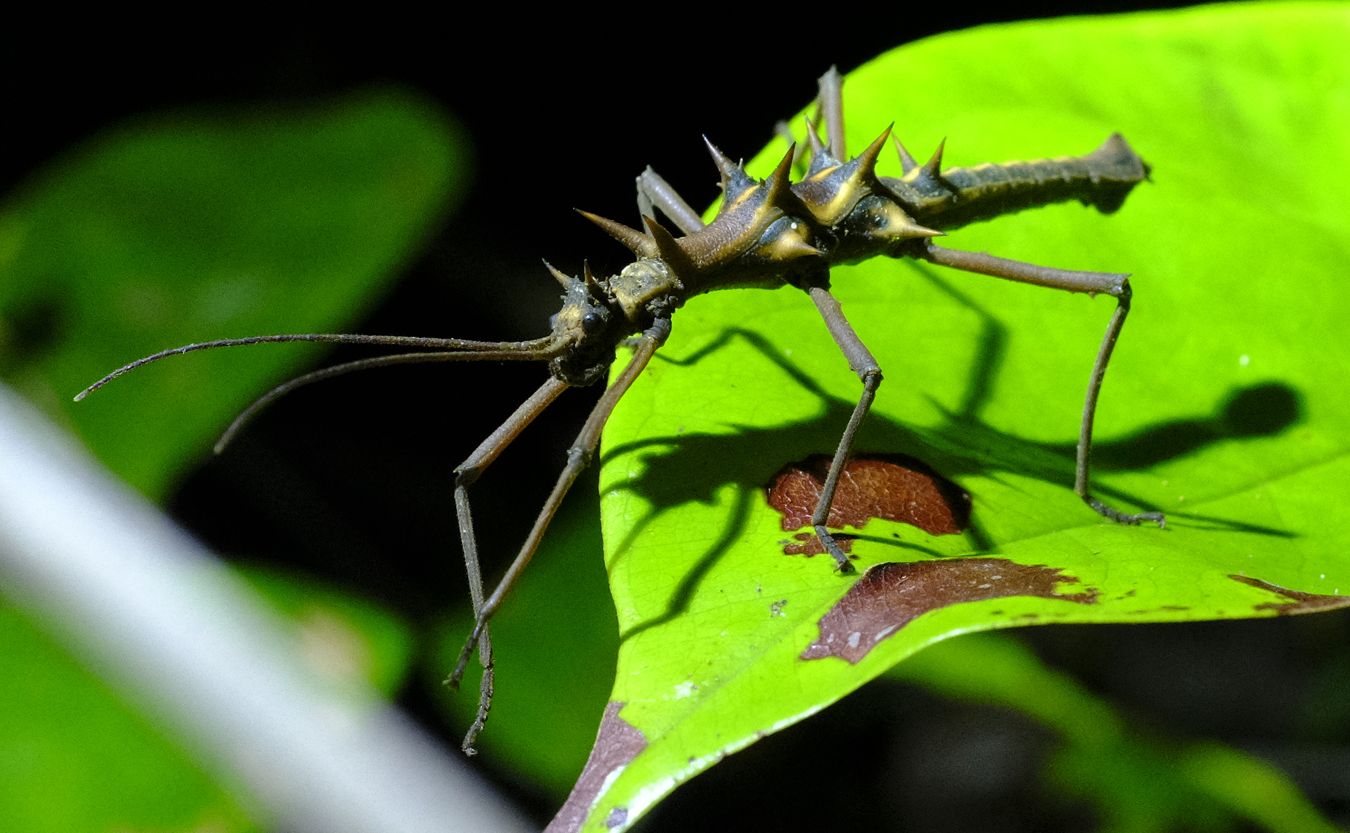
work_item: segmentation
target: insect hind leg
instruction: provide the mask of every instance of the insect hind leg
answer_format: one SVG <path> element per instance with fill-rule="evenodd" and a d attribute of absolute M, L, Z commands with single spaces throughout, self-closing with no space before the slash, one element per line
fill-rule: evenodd
<path fill-rule="evenodd" d="M 1137 525 L 1145 521 L 1155 523 L 1161 528 L 1165 527 L 1165 515 L 1156 511 L 1133 513 L 1122 512 L 1101 502 L 1091 495 L 1089 485 L 1091 440 L 1097 402 L 1108 363 L 1129 311 L 1132 294 L 1128 281 L 1124 279 L 1117 300 L 1117 306 L 1113 313 L 1095 359 L 1090 378 L 1080 425 L 1080 432 L 1078 441 L 1074 490 L 1085 502 L 1101 515 L 1122 524 Z"/>
<path fill-rule="evenodd" d="M 1090 463 L 1092 432 L 1099 395 L 1109 361 L 1129 311 L 1132 294 L 1126 275 L 1120 274 L 1058 269 L 977 253 L 945 249 L 929 243 L 922 249 L 921 256 L 934 263 L 966 271 L 1045 287 L 1090 294 L 1107 294 L 1117 299 L 1117 306 L 1109 322 L 1092 368 L 1082 414 L 1076 452 L 1074 492 L 1100 515 L 1122 524 L 1136 525 L 1146 522 L 1165 528 L 1165 514 L 1155 511 L 1133 513 L 1123 512 L 1107 505 L 1092 496 L 1090 488 Z"/>

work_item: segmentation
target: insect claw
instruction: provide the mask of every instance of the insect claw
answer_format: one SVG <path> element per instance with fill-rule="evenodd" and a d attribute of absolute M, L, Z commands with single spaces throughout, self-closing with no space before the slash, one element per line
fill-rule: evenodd
<path fill-rule="evenodd" d="M 460 747 L 466 756 L 473 757 L 478 753 L 475 746 L 476 740 L 484 728 L 489 715 L 495 692 L 494 679 L 494 666 L 490 660 L 484 665 L 483 674 L 480 684 L 480 701 L 475 719 L 465 734 Z"/>
<path fill-rule="evenodd" d="M 652 240 L 642 233 L 623 224 L 580 209 L 576 209 L 579 214 L 594 223 L 616 240 L 640 257 L 652 257 L 658 254 Z"/>
<path fill-rule="evenodd" d="M 847 555 L 838 544 L 833 534 L 822 526 L 815 526 L 816 536 L 826 551 L 834 559 L 836 572 L 840 574 L 853 574 L 855 570 Z"/>
<path fill-rule="evenodd" d="M 919 167 L 918 163 L 905 147 L 898 137 L 892 135 L 891 138 L 899 156 L 902 168 L 902 173 L 907 174 Z"/>

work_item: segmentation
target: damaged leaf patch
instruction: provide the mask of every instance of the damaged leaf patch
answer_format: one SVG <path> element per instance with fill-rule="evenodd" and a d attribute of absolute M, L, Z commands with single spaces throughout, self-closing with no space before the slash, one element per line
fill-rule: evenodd
<path fill-rule="evenodd" d="M 1076 582 L 1075 578 L 1054 567 L 1025 565 L 998 558 L 965 558 L 907 563 L 884 563 L 873 566 L 819 622 L 820 636 L 799 655 L 806 660 L 837 656 L 855 665 L 880 642 L 893 635 L 917 617 L 932 610 L 959 603 L 1014 596 L 1032 596 L 1083 604 L 1096 604 L 1099 594 L 1095 588 L 1068 594 L 1057 592 L 1059 584 Z"/>
<path fill-rule="evenodd" d="M 1281 615 L 1304 613 L 1328 610 L 1350 606 L 1350 595 L 1330 594 L 1315 594 L 1291 590 L 1260 579 L 1235 574 L 1228 577 L 1234 581 L 1274 593 L 1290 600 L 1286 602 L 1272 602 L 1256 605 L 1253 609 L 1274 611 Z"/>
<path fill-rule="evenodd" d="M 545 833 L 568 833 L 579 830 L 607 784 L 647 746 L 647 740 L 643 733 L 619 716 L 625 703 L 611 700 L 607 705 L 601 721 L 596 742 L 584 767 L 566 802 L 545 830 Z M 613 821 L 608 826 L 615 827 L 625 823 L 628 814 L 626 806 L 618 805 L 610 809 L 606 819 Z"/>
<path fill-rule="evenodd" d="M 904 90 L 905 141 L 929 147 L 948 134 L 959 165 L 1080 152 L 1119 129 L 1159 174 L 1111 218 L 1070 205 L 961 229 L 951 245 L 1046 265 L 1133 272 L 1139 313 L 1117 346 L 1097 427 L 1094 490 L 1120 508 L 1167 511 L 1168 529 L 1120 526 L 1093 512 L 1070 488 L 1087 369 L 1112 311 L 1110 302 L 965 276 L 909 260 L 874 259 L 832 274 L 851 324 L 889 374 L 862 429 L 867 449 L 914 453 L 979 499 L 962 535 L 934 535 L 880 521 L 848 527 L 859 566 L 910 560 L 858 578 L 811 559 L 781 557 L 779 541 L 805 529 L 818 491 L 765 495 L 769 475 L 785 462 L 833 449 L 860 394 L 812 305 L 785 291 L 748 294 L 714 292 L 691 299 L 668 343 L 607 424 L 601 483 L 609 576 L 623 637 L 612 696 L 649 744 L 605 786 L 584 829 L 604 832 L 621 805 L 629 827 L 665 794 L 763 736 L 814 714 L 938 640 L 966 633 L 1031 623 L 1157 622 L 1269 616 L 1322 603 L 1234 581 L 1243 574 L 1312 595 L 1350 593 L 1350 460 L 1344 428 L 1350 421 L 1350 391 L 1334 371 L 1350 360 L 1350 341 L 1329 339 L 1350 296 L 1338 259 L 1350 242 L 1336 186 L 1350 181 L 1346 110 L 1325 106 L 1327 83 L 1350 80 L 1345 11 L 1315 4 L 1228 4 L 1183 12 L 981 29 L 913 44 L 849 75 L 846 136 L 876 136 L 897 118 L 897 90 Z M 999 580 L 946 595 L 925 586 L 972 564 L 997 565 Z M 802 661 L 804 648 L 827 655 L 892 627 L 863 661 Z M 1013 588 L 1008 566 L 1002 558 L 1035 575 L 1022 595 L 960 605 Z M 1250 212 L 1252 198 L 1300 222 L 1281 225 L 1281 246 L 1269 246 L 1269 212 Z M 1300 165 L 1251 163 L 1287 158 L 1290 112 L 1299 113 Z M 784 151 L 777 146 L 750 165 L 756 176 L 767 175 Z M 1240 182 L 1235 199 L 1213 200 L 1212 182 Z M 877 611 L 870 620 L 853 607 L 870 586 Z M 1238 419 L 1230 406 L 1277 389 Z M 1070 77 L 1051 71 L 1067 62 L 1094 68 Z M 1254 78 L 1281 100 L 1250 95 Z M 1056 59 L 1027 63 L 1029 49 Z"/>
<path fill-rule="evenodd" d="M 899 454 L 859 454 L 850 459 L 844 467 L 826 525 L 836 529 L 846 526 L 861 527 L 874 518 L 908 523 L 933 535 L 960 534 L 968 524 L 971 496 L 917 459 Z M 830 455 L 818 454 L 785 466 L 776 473 L 765 490 L 768 503 L 782 515 L 781 525 L 785 533 L 809 526 L 831 463 Z M 811 555 L 824 551 L 813 533 L 801 533 L 795 536 L 799 543 L 785 543 L 784 553 Z M 840 535 L 835 538 L 847 552 L 852 536 Z"/>

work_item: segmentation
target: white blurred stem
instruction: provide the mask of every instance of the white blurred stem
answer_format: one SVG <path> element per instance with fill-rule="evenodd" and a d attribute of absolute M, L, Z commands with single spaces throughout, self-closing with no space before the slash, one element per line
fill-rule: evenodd
<path fill-rule="evenodd" d="M 146 502 L 109 477 L 67 438 L 12 392 L 0 386 L 0 592 L 16 601 L 148 712 L 176 729 L 187 745 L 248 789 L 286 829 L 319 833 L 443 833 L 450 831 L 516 831 L 529 827 L 459 761 L 450 758 L 372 691 L 342 687 L 314 678 L 286 633 L 221 564 Z"/>

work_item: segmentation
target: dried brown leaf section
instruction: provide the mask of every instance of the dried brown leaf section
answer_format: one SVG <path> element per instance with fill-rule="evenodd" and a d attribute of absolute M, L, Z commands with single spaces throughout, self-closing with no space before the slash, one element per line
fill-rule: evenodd
<path fill-rule="evenodd" d="M 1008 597 L 1029 596 L 1081 604 L 1095 604 L 1099 593 L 1092 587 L 1072 594 L 1059 591 L 1062 584 L 1076 582 L 1075 578 L 1056 568 L 1042 565 L 1025 565 L 999 558 L 955 558 L 919 562 L 878 564 L 867 571 L 819 622 L 820 636 L 802 652 L 801 659 L 810 660 L 834 656 L 855 664 L 881 643 L 921 615 L 953 604 Z"/>
<path fill-rule="evenodd" d="M 610 778 L 634 759 L 647 745 L 647 740 L 643 733 L 623 719 L 620 714 L 625 703 L 612 700 L 606 707 L 599 729 L 597 739 L 586 764 L 566 802 L 545 830 L 545 833 L 569 833 L 580 830 L 596 801 L 604 790 Z M 608 818 L 612 827 L 622 824 L 627 819 L 627 807 L 615 806 L 610 811 Z"/>
<path fill-rule="evenodd" d="M 827 525 L 833 529 L 845 527 L 861 528 L 874 518 L 908 523 L 933 535 L 958 534 L 965 530 L 970 515 L 970 495 L 917 459 L 899 454 L 858 454 L 847 462 L 831 507 Z M 782 516 L 781 526 L 786 533 L 809 526 L 831 461 L 830 456 L 821 454 L 788 464 L 776 473 L 766 488 L 766 499 Z M 813 533 L 796 535 L 797 543 L 785 543 L 784 553 L 813 555 L 824 551 Z M 835 536 L 842 548 L 848 549 L 849 537 Z"/>

